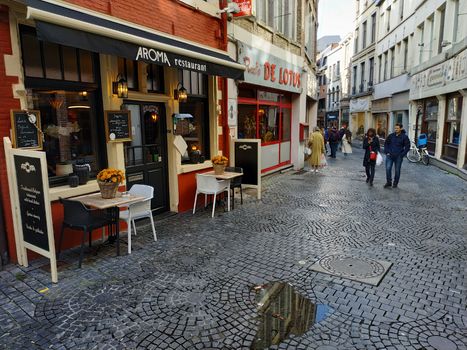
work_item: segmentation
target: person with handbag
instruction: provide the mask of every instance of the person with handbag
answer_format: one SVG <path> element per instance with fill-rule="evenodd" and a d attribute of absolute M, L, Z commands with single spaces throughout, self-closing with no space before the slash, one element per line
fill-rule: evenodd
<path fill-rule="evenodd" d="M 311 155 L 308 159 L 309 166 L 311 172 L 312 170 L 316 173 L 321 165 L 321 159 L 325 152 L 324 139 L 323 135 L 322 135 L 319 127 L 315 127 L 308 141 L 308 146 L 311 150 Z"/>
<path fill-rule="evenodd" d="M 373 186 L 373 182 L 375 173 L 375 167 L 377 159 L 378 154 L 380 151 L 380 143 L 379 139 L 374 128 L 369 128 L 363 141 L 363 148 L 365 151 L 363 162 L 363 166 L 365 167 L 365 171 L 367 176 L 366 182 Z"/>

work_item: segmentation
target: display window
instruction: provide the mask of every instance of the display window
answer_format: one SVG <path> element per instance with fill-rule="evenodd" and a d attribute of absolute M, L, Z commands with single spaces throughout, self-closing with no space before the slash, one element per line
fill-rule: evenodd
<path fill-rule="evenodd" d="M 425 101 L 424 105 L 423 114 L 422 133 L 425 133 L 427 136 L 427 149 L 430 154 L 434 155 L 436 147 L 437 136 L 438 122 L 438 101 L 435 97 L 434 99 L 430 99 Z"/>
<path fill-rule="evenodd" d="M 457 163 L 458 148 L 460 140 L 460 131 L 463 97 L 459 94 L 453 94 L 446 97 L 446 117 L 444 131 L 443 156 L 443 159 L 453 163 Z"/>
<path fill-rule="evenodd" d="M 291 96 L 279 93 L 259 90 L 255 91 L 251 88 L 239 88 L 238 107 L 238 139 L 249 138 L 258 138 L 262 140 L 262 144 L 276 143 L 286 141 L 290 141 L 291 127 Z M 252 96 L 257 96 L 257 98 L 252 98 Z"/>
<path fill-rule="evenodd" d="M 186 102 L 179 103 L 179 110 L 180 114 L 191 117 L 174 120 L 176 134 L 181 135 L 184 139 L 188 146 L 187 151 L 182 156 L 182 163 L 184 164 L 200 162 L 201 159 L 210 159 L 210 140 L 208 92 L 208 76 L 200 73 L 183 70 L 179 70 L 179 76 L 180 82 L 187 91 L 188 98 Z"/>
<path fill-rule="evenodd" d="M 97 78 L 99 65 L 97 55 L 87 51 L 46 42 L 38 40 L 34 28 L 26 26 L 20 26 L 20 31 L 24 73 L 28 107 L 35 110 L 39 110 L 41 114 L 41 129 L 43 137 L 43 149 L 46 154 L 50 187 L 66 184 L 75 164 L 88 164 L 91 171 L 90 176 L 94 177 L 100 169 L 106 166 L 105 138 L 99 138 L 103 133 L 103 120 L 97 116 L 102 115 L 101 96 Z"/>
<path fill-rule="evenodd" d="M 386 139 L 387 135 L 388 123 L 388 118 L 386 113 L 382 114 L 380 114 L 376 115 L 375 122 L 376 132 L 379 138 L 382 139 Z"/>

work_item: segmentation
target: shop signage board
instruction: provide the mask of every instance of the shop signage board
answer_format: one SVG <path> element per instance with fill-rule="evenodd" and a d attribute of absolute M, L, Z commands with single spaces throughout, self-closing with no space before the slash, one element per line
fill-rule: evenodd
<path fill-rule="evenodd" d="M 411 77 L 410 100 L 414 100 L 433 96 L 445 94 L 449 92 L 465 89 L 467 76 L 467 50 L 463 50 L 458 54 L 450 59 L 414 75 Z"/>
<path fill-rule="evenodd" d="M 106 136 L 107 142 L 124 142 L 132 140 L 131 135 L 131 111 L 120 111 L 105 111 L 105 126 Z"/>
<path fill-rule="evenodd" d="M 234 146 L 233 145 L 234 152 L 234 166 L 243 168 L 242 185 L 249 187 L 257 188 L 257 198 L 261 199 L 261 139 L 239 139 L 233 140 Z"/>
<path fill-rule="evenodd" d="M 36 149 L 42 149 L 42 133 L 40 129 L 41 126 L 40 121 L 40 111 L 33 110 L 29 111 L 19 110 L 11 110 L 10 113 L 11 117 L 12 135 L 12 140 L 13 148 Z"/>
<path fill-rule="evenodd" d="M 47 164 L 45 152 L 19 149 L 12 149 L 9 145 L 9 140 L 4 138 L 5 151 L 7 158 L 7 169 L 12 198 L 12 208 L 14 219 L 15 240 L 19 247 L 20 252 L 18 262 L 24 266 L 28 267 L 27 250 L 33 251 L 45 257 L 49 258 L 51 268 L 52 282 L 56 283 L 58 280 L 54 236 L 49 195 Z"/>
<path fill-rule="evenodd" d="M 238 13 L 234 13 L 233 16 L 236 17 L 245 17 L 254 16 L 255 14 L 255 0 L 233 0 L 233 2 L 237 4 L 240 8 L 240 12 Z M 265 1 L 263 0 L 258 0 L 261 1 Z"/>
<path fill-rule="evenodd" d="M 238 57 L 239 63 L 244 64 L 246 69 L 244 75 L 245 82 L 254 84 L 297 93 L 301 93 L 302 89 L 301 74 L 301 68 L 293 64 L 259 49 L 252 47 L 244 43 L 238 41 Z"/>

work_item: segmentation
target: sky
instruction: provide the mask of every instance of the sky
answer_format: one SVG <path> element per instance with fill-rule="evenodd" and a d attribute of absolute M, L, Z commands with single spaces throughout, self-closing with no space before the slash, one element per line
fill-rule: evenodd
<path fill-rule="evenodd" d="M 355 12 L 354 9 L 354 0 L 319 0 L 318 15 L 318 21 L 319 25 L 318 30 L 318 39 L 327 35 L 340 35 L 342 40 L 348 33 L 353 31 L 353 24 Z"/>

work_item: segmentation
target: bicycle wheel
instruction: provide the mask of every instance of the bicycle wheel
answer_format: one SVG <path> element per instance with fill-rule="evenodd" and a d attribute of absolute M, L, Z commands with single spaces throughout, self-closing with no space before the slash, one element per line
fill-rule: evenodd
<path fill-rule="evenodd" d="M 410 149 L 406 156 L 407 158 L 410 162 L 415 163 L 419 161 L 420 159 L 420 155 L 417 149 L 415 148 L 411 148 L 413 149 Z"/>
<path fill-rule="evenodd" d="M 424 163 L 427 167 L 429 164 L 429 162 L 430 158 L 428 153 L 425 149 L 422 154 L 422 159 L 423 165 Z"/>

